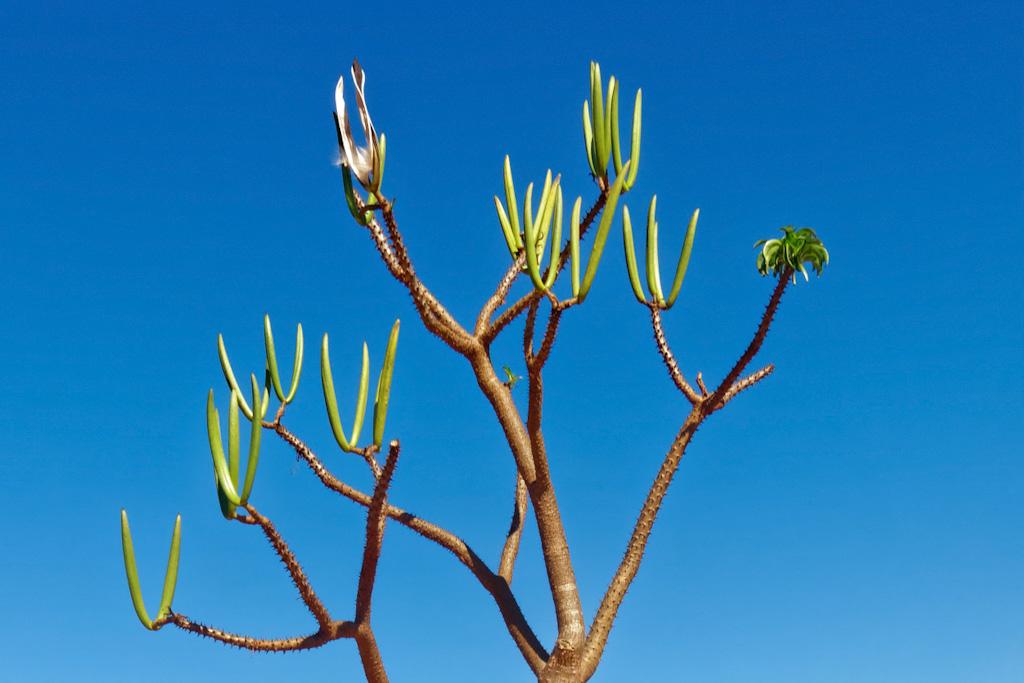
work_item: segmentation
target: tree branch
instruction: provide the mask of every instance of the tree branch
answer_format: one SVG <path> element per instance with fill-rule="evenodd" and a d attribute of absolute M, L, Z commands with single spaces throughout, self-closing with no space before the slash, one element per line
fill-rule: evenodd
<path fill-rule="evenodd" d="M 488 326 L 480 337 L 481 341 L 484 345 L 489 345 L 507 325 L 513 321 L 535 301 L 538 301 L 541 295 L 539 291 L 534 290 L 520 299 L 504 311 L 499 316 L 492 324 Z"/>
<path fill-rule="evenodd" d="M 452 553 L 461 563 L 469 569 L 495 601 L 511 636 L 530 667 L 535 672 L 540 670 L 548 658 L 548 654 L 527 622 L 514 596 L 505 580 L 493 573 L 486 564 L 464 541 L 445 529 L 390 504 L 384 504 L 387 516 Z M 280 424 L 275 426 L 276 433 L 290 445 L 326 487 L 365 507 L 369 507 L 372 497 L 344 483 L 331 474 L 312 451 L 299 439 Z"/>
<path fill-rule="evenodd" d="M 659 351 L 673 381 L 677 387 L 693 405 L 697 405 L 702 399 L 686 381 L 668 344 L 661 321 L 660 310 L 656 303 L 649 304 L 654 335 Z"/>
<path fill-rule="evenodd" d="M 322 632 L 332 624 L 332 619 L 326 608 L 315 593 L 299 563 L 285 541 L 276 530 L 270 520 L 263 516 L 250 504 L 245 504 L 244 508 L 248 514 L 261 528 L 287 569 L 306 606 L 316 619 Z"/>
<path fill-rule="evenodd" d="M 525 252 L 521 252 L 514 260 L 500 281 L 495 291 L 482 308 L 477 318 L 474 333 L 477 337 L 481 337 L 489 327 L 491 317 L 498 307 L 503 304 L 511 287 L 520 274 L 525 263 Z"/>
<path fill-rule="evenodd" d="M 526 484 L 521 474 L 517 470 L 514 508 L 510 527 L 501 556 L 498 575 L 511 585 L 515 562 L 517 557 L 528 505 L 528 494 Z"/>
<path fill-rule="evenodd" d="M 239 635 L 213 628 L 193 621 L 184 615 L 172 612 L 159 622 L 154 621 L 154 626 L 170 623 L 184 630 L 236 647 L 256 652 L 281 652 L 314 649 L 332 641 L 344 638 L 355 638 L 357 628 L 355 622 L 335 621 L 313 634 L 303 637 L 284 639 L 262 639 Z"/>
<path fill-rule="evenodd" d="M 387 494 L 397 463 L 400 451 L 399 441 L 395 440 L 390 443 L 390 450 L 383 470 L 375 485 L 374 492 L 368 507 L 366 539 L 357 590 L 355 620 L 360 625 L 369 623 L 373 588 L 382 546 L 386 517 Z"/>
<path fill-rule="evenodd" d="M 774 368 L 774 364 L 769 365 L 755 372 L 734 384 L 725 394 L 720 404 L 715 407 L 715 411 L 719 409 L 729 402 L 733 398 L 740 393 L 765 378 L 773 372 Z"/>
<path fill-rule="evenodd" d="M 582 658 L 583 681 L 590 677 L 600 661 L 609 633 L 622 601 L 640 566 L 645 548 L 662 502 L 686 448 L 705 416 L 698 405 L 692 410 L 673 442 L 651 487 L 629 541 L 625 555 L 604 596 L 587 636 Z"/>
<path fill-rule="evenodd" d="M 724 404 L 723 400 L 726 394 L 730 390 L 737 379 L 759 350 L 765 338 L 786 287 L 793 275 L 793 269 L 787 268 L 779 275 L 779 281 L 774 290 L 754 337 L 743 354 L 710 398 L 709 403 L 713 410 Z"/>
<path fill-rule="evenodd" d="M 542 430 L 543 388 L 541 369 L 527 356 L 527 369 L 529 388 L 527 428 L 533 461 L 537 476 L 533 482 L 526 482 L 533 505 L 542 547 L 542 552 L 554 604 L 558 631 L 558 637 L 550 659 L 557 665 L 574 663 L 586 635 L 584 618 L 570 553 L 549 471 Z M 528 317 L 527 330 L 532 335 L 532 326 Z M 524 337 L 524 348 L 528 343 Z"/>

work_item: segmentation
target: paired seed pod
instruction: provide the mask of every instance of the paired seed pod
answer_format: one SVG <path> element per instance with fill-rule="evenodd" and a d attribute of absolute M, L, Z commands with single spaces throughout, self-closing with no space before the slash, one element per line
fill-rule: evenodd
<path fill-rule="evenodd" d="M 207 425 L 218 495 L 222 514 L 227 519 L 233 519 L 236 515 L 236 507 L 246 505 L 250 496 L 258 464 L 262 427 L 261 420 L 252 420 L 246 474 L 243 487 L 239 495 L 239 429 L 238 410 L 242 399 L 236 392 L 232 393 L 229 406 L 228 427 L 228 456 L 226 461 L 222 441 L 219 414 L 214 405 L 213 390 L 208 394 L 207 411 Z M 253 406 L 259 412 L 265 408 L 260 401 L 260 389 L 255 377 L 251 375 Z"/>
<path fill-rule="evenodd" d="M 301 324 L 297 325 L 296 346 L 291 384 L 286 395 L 280 380 L 274 342 L 269 315 L 265 315 L 264 324 L 264 333 L 266 353 L 266 375 L 259 419 L 265 418 L 269 404 L 269 386 L 273 386 L 276 395 L 283 405 L 289 404 L 296 394 L 301 374 L 304 350 L 303 334 Z M 248 420 L 253 420 L 253 412 L 241 391 L 232 369 L 222 335 L 218 335 L 218 352 L 222 370 L 230 390 L 237 395 L 239 407 Z"/>
<path fill-rule="evenodd" d="M 150 630 L 158 630 L 162 624 L 155 627 L 145 607 L 141 592 L 131 535 L 126 511 L 121 509 L 121 531 L 124 562 L 131 598 L 137 615 L 144 627 Z M 160 605 L 155 621 L 159 621 L 170 613 L 176 584 L 180 550 L 180 536 L 181 518 L 179 514 L 176 519 Z"/>
<path fill-rule="evenodd" d="M 667 310 L 673 306 L 679 294 L 687 269 L 700 209 L 695 210 L 691 217 L 678 263 L 673 284 L 667 299 L 663 296 L 658 251 L 658 225 L 655 216 L 657 197 L 655 194 L 649 206 L 647 223 L 646 266 L 647 283 L 652 302 L 662 309 Z M 623 208 L 623 234 L 626 264 L 631 286 L 635 296 L 640 303 L 648 304 L 641 287 L 636 261 L 631 222 L 628 207 Z"/>
<path fill-rule="evenodd" d="M 356 408 L 356 412 L 351 439 L 347 438 L 341 425 L 329 356 L 328 335 L 324 334 L 321 350 L 321 377 L 326 408 L 333 433 L 338 444 L 345 453 L 357 447 L 358 441 L 364 421 L 369 377 L 369 358 L 367 344 L 363 343 L 362 366 Z M 382 443 L 394 366 L 400 323 L 397 319 L 393 326 L 386 350 L 384 364 L 379 376 L 374 406 L 373 429 L 373 442 L 379 449 Z"/>

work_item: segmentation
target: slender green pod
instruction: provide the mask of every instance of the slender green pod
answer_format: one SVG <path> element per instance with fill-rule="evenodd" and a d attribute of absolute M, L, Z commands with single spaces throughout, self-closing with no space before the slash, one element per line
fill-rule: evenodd
<path fill-rule="evenodd" d="M 561 241 L 563 214 L 563 197 L 560 185 L 556 185 L 554 215 L 551 236 L 551 244 L 548 271 L 543 284 L 545 289 L 550 289 L 554 282 L 558 272 L 558 268 L 561 246 Z"/>
<path fill-rule="evenodd" d="M 632 127 L 630 167 L 624 187 L 628 192 L 632 187 L 636 178 L 639 166 L 639 160 L 641 133 L 642 95 L 642 90 L 638 89 L 635 101 Z"/>
<path fill-rule="evenodd" d="M 379 138 L 378 149 L 379 152 L 374 164 L 373 175 L 370 181 L 370 191 L 374 192 L 378 191 L 382 183 L 386 150 L 386 136 L 382 133 Z"/>
<path fill-rule="evenodd" d="M 612 159 L 614 165 L 616 176 L 622 172 L 622 164 L 620 143 L 619 128 L 618 83 L 616 80 L 614 87 L 610 93 L 610 128 Z"/>
<path fill-rule="evenodd" d="M 611 128 L 613 102 L 617 101 L 615 95 L 618 83 L 616 77 L 610 77 L 608 83 L 607 97 L 605 101 L 605 141 L 604 148 L 606 152 L 605 168 L 608 169 L 608 163 L 611 159 L 612 145 L 612 126 Z"/>
<path fill-rule="evenodd" d="M 606 125 L 604 115 L 604 102 L 601 79 L 600 68 L 597 63 L 591 61 L 591 113 L 593 121 L 594 151 L 594 163 L 597 177 L 605 177 L 607 173 L 608 150 L 604 147 L 607 136 L 605 131 Z"/>
<path fill-rule="evenodd" d="M 699 208 L 695 210 L 690 219 L 673 283 L 668 298 L 665 303 L 666 308 L 670 308 L 674 304 L 681 289 L 688 265 L 692 248 L 697 223 L 699 215 Z"/>
<path fill-rule="evenodd" d="M 527 234 L 525 242 L 526 264 L 527 271 L 534 285 L 537 289 L 544 290 L 544 285 L 541 276 L 537 245 L 536 240 L 531 238 L 531 235 Z"/>
<path fill-rule="evenodd" d="M 521 229 L 518 214 L 517 203 L 509 157 L 507 154 L 504 161 L 504 181 L 506 200 L 506 205 L 508 208 L 508 217 L 510 222 L 510 226 L 518 248 L 523 248 L 522 239 L 520 233 Z"/>
<path fill-rule="evenodd" d="M 591 121 L 589 101 L 585 101 L 583 107 L 583 122 L 585 146 L 588 162 L 592 175 L 596 177 L 597 173 L 594 161 L 594 156 L 593 145 L 594 139 Z"/>
<path fill-rule="evenodd" d="M 228 431 L 228 472 L 230 480 L 237 491 L 238 481 L 239 459 L 239 430 L 238 403 L 239 395 L 235 392 L 231 392 L 229 408 Z M 226 491 L 218 482 L 218 500 L 222 514 L 227 519 L 233 519 L 236 515 L 236 507 L 227 496 Z"/>
<path fill-rule="evenodd" d="M 537 248 L 538 262 L 541 266 L 541 260 L 546 248 L 550 227 L 552 222 L 555 205 L 555 198 L 557 190 L 560 184 L 560 175 L 555 178 L 553 185 L 546 188 L 546 192 L 542 197 L 541 204 L 539 207 L 538 220 L 534 230 L 538 235 Z M 550 169 L 548 172 L 548 178 L 550 178 Z"/>
<path fill-rule="evenodd" d="M 283 403 L 285 396 L 280 381 L 277 363 L 276 354 L 270 321 L 269 314 L 265 314 L 264 323 L 264 331 L 267 362 L 267 369 L 275 392 L 279 400 Z"/>
<path fill-rule="evenodd" d="M 494 199 L 495 205 L 502 231 L 510 253 L 514 260 L 517 256 L 518 252 L 516 239 L 512 231 L 511 225 L 499 198 L 495 194 Z"/>
<path fill-rule="evenodd" d="M 232 392 L 229 405 L 228 469 L 232 482 L 237 488 L 239 467 L 239 454 L 240 446 L 239 429 L 238 406 L 238 395 Z"/>
<path fill-rule="evenodd" d="M 379 448 L 381 447 L 389 400 L 400 324 L 400 320 L 396 320 L 391 332 L 385 355 L 384 363 L 379 378 L 374 407 L 373 426 L 373 442 Z"/>
<path fill-rule="evenodd" d="M 548 221 L 543 217 L 546 215 L 550 217 L 549 209 L 553 206 L 552 179 L 551 170 L 548 169 L 546 175 L 537 214 L 538 220 L 534 230 L 539 244 L 539 251 L 543 254 L 548 228 Z"/>
<path fill-rule="evenodd" d="M 369 371 L 369 358 L 367 345 L 364 341 L 363 348 L 360 381 L 357 398 L 356 410 L 351 443 L 355 446 L 357 446 L 364 420 L 367 397 L 368 393 Z"/>
<path fill-rule="evenodd" d="M 527 187 L 524 204 L 524 214 L 523 218 L 524 226 L 524 239 L 536 242 L 536 237 L 535 228 L 533 220 L 532 207 L 532 203 L 533 183 L 531 182 Z"/>
<path fill-rule="evenodd" d="M 248 455 L 246 473 L 243 489 L 240 498 L 240 502 L 243 506 L 248 502 L 258 465 L 262 428 L 261 422 L 254 420 L 251 426 L 249 454 Z M 262 411 L 262 405 L 260 401 L 260 389 L 254 375 L 251 375 L 253 405 Z"/>
<path fill-rule="evenodd" d="M 181 514 L 177 515 L 172 536 L 172 540 L 165 577 L 160 606 L 156 618 L 157 620 L 164 619 L 170 612 L 176 585 L 180 551 Z"/>
<path fill-rule="evenodd" d="M 239 407 L 248 420 L 253 420 L 253 413 L 248 404 L 243 397 L 229 361 L 222 335 L 218 333 L 218 352 L 222 370 L 230 390 L 238 394 L 239 402 Z M 269 388 L 264 387 L 264 401 L 261 418 L 265 417 L 269 398 Z"/>
<path fill-rule="evenodd" d="M 623 234 L 626 265 L 629 278 L 632 289 L 635 296 L 640 303 L 647 303 L 643 293 L 638 274 L 635 253 L 631 222 L 628 207 L 624 205 L 623 210 Z"/>
<path fill-rule="evenodd" d="M 346 438 L 340 423 L 334 386 L 330 365 L 328 343 L 328 335 L 324 334 L 321 351 L 321 377 L 326 407 L 332 431 L 338 444 L 344 452 L 350 452 L 352 447 Z"/>
<path fill-rule="evenodd" d="M 237 506 L 240 502 L 231 478 L 227 463 L 224 456 L 220 430 L 219 415 L 214 405 L 212 388 L 208 394 L 207 415 L 207 422 L 209 439 L 218 489 L 222 491 L 226 499 L 233 505 Z"/>
<path fill-rule="evenodd" d="M 297 325 L 296 348 L 295 356 L 293 364 L 293 371 L 291 383 L 289 391 L 285 397 L 283 403 L 288 404 L 294 399 L 301 376 L 304 350 L 304 341 L 301 323 Z"/>
<path fill-rule="evenodd" d="M 142 596 L 128 520 L 126 512 L 122 507 L 121 514 L 121 533 L 124 562 L 126 574 L 133 606 L 140 621 L 144 627 L 150 630 L 155 630 L 146 610 Z"/>
<path fill-rule="evenodd" d="M 543 289 L 543 283 L 540 273 L 540 261 L 538 251 L 538 234 L 545 206 L 546 194 L 550 185 L 550 171 L 545 182 L 545 188 L 542 194 L 536 223 L 533 219 L 532 210 L 532 182 L 527 189 L 524 210 L 526 267 L 532 282 L 539 289 Z"/>
<path fill-rule="evenodd" d="M 653 195 L 648 211 L 647 224 L 646 264 L 648 288 L 654 301 L 660 305 L 665 302 L 662 293 L 658 252 L 658 226 L 655 216 L 657 196 Z"/>
<path fill-rule="evenodd" d="M 238 384 L 229 361 L 222 335 L 218 333 L 218 352 L 222 370 L 230 390 L 234 393 L 239 394 L 240 401 L 239 404 L 243 413 L 246 415 L 247 419 L 252 420 L 253 413 L 247 402 L 241 396 Z"/>
<path fill-rule="evenodd" d="M 619 174 L 609 191 L 588 263 L 577 297 L 581 303 L 584 301 L 593 283 L 617 204 L 631 161 L 627 161 L 623 168 L 624 174 Z"/>
<path fill-rule="evenodd" d="M 580 255 L 579 251 L 580 233 L 580 217 L 582 197 L 578 197 L 574 204 L 570 220 L 570 260 L 572 293 L 574 297 L 578 297 L 580 286 Z"/>

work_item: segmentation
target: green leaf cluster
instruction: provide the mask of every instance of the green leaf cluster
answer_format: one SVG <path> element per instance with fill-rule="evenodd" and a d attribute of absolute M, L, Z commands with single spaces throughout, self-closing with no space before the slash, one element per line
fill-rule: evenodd
<path fill-rule="evenodd" d="M 828 251 L 813 229 L 809 228 L 794 229 L 793 226 L 785 226 L 779 230 L 785 234 L 782 238 L 761 240 L 755 243 L 754 247 L 763 247 L 757 257 L 757 270 L 763 277 L 770 273 L 779 276 L 788 269 L 793 272 L 793 278 L 795 283 L 797 271 L 801 272 L 807 281 L 809 277 L 803 263 L 810 263 L 819 277 L 829 261 Z"/>

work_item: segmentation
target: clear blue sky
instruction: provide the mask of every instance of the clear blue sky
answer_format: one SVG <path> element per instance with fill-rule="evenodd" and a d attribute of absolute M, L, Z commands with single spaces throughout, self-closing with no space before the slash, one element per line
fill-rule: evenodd
<path fill-rule="evenodd" d="M 0 515 L 0 679 L 5 681 L 356 680 L 358 658 L 350 640 L 306 654 L 252 656 L 175 630 L 145 632 L 133 614 L 123 574 L 117 513 L 129 509 L 146 599 L 156 609 L 174 514 L 184 519 L 176 609 L 208 624 L 269 638 L 307 634 L 313 626 L 274 554 L 254 529 L 224 522 L 218 511 L 204 425 L 205 392 L 227 401 L 214 343 L 223 332 L 238 373 L 262 368 L 261 316 L 269 311 L 285 358 L 301 321 L 309 350 L 298 398 L 285 419 L 343 479 L 366 488 L 366 467 L 334 448 L 318 384 L 317 339 L 329 331 L 340 395 L 354 392 L 358 348 L 365 338 L 377 368 L 392 320 L 404 319 L 388 431 L 405 446 L 391 500 L 462 535 L 486 559 L 495 563 L 509 518 L 513 469 L 497 425 L 464 366 L 418 325 L 409 301 L 345 210 L 331 118 L 334 82 L 356 56 L 364 66 L 373 121 L 388 137 L 386 184 L 421 275 L 462 322 L 469 322 L 508 261 L 490 196 L 501 191 L 501 159 L 509 153 L 521 185 L 553 167 L 570 196 L 592 197 L 579 127 L 591 58 L 627 91 L 645 90 L 640 180 L 627 202 L 636 216 L 657 192 L 665 259 L 673 259 L 690 212 L 699 205 L 702 219 L 681 303 L 667 315 L 668 334 L 687 374 L 719 379 L 749 339 L 772 285 L 755 273 L 753 242 L 790 223 L 815 227 L 833 254 L 823 278 L 790 289 L 760 358 L 777 372 L 702 427 L 673 485 L 595 681 L 994 683 L 1024 680 L 1024 382 L 1022 152 L 1023 10 L 1019 2 L 683 3 L 504 4 L 304 3 L 301 10 L 264 3 L 60 3 L 8 0 L 0 6 L 0 416 Z M 592 615 L 621 555 L 644 494 L 687 408 L 660 365 L 643 310 L 632 299 L 615 233 L 591 298 L 565 317 L 546 381 L 549 451 L 586 612 Z M 389 524 L 375 599 L 374 626 L 393 681 L 531 681 L 490 599 L 454 559 L 401 527 Z M 252 501 L 282 529 L 336 616 L 351 613 L 364 527 L 362 510 L 324 490 L 284 445 L 267 438 Z M 543 641 L 552 642 L 553 619 L 531 518 L 513 588 Z M 495 347 L 496 362 L 522 370 L 512 339 Z"/>

